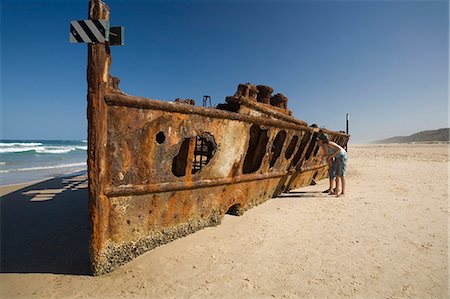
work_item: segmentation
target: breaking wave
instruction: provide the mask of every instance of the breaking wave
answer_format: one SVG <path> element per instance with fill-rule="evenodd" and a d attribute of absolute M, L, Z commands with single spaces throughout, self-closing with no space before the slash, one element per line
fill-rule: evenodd
<path fill-rule="evenodd" d="M 19 143 L 15 142 L 9 143 L 2 142 L 0 145 L 0 153 L 18 153 L 33 152 L 41 154 L 65 154 L 70 152 L 79 150 L 82 151 L 86 151 L 88 146 L 84 145 L 79 146 L 51 145 L 44 145 L 41 143 Z"/>
<path fill-rule="evenodd" d="M 23 147 L 30 146 L 40 146 L 43 144 L 39 142 L 0 142 L 0 147 L 4 147 L 25 146 Z"/>

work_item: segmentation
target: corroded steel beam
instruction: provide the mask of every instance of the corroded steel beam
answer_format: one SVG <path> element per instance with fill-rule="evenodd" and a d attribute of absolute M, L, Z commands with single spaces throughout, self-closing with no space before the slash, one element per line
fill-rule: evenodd
<path fill-rule="evenodd" d="M 246 210 L 286 191 L 303 186 L 326 177 L 328 166 L 321 161 L 316 140 L 319 128 L 308 126 L 305 122 L 293 118 L 287 107 L 287 98 L 280 94 L 271 97 L 273 89 L 269 87 L 240 84 L 236 93 L 216 108 L 195 107 L 192 100 L 179 100 L 175 103 L 126 95 L 119 88 L 119 79 L 109 76 L 111 58 L 108 44 L 91 44 L 88 53 L 88 160 L 91 256 L 92 270 L 95 275 L 106 273 L 148 250 L 205 227 L 219 224 L 225 213 L 240 215 Z M 91 0 L 89 17 L 95 19 L 109 19 L 109 9 L 102 1 Z M 350 135 L 323 129 L 336 142 L 345 146 Z M 259 90 L 265 93 L 258 97 Z"/>
<path fill-rule="evenodd" d="M 169 102 L 149 99 L 141 97 L 131 96 L 118 93 L 112 93 L 105 95 L 106 103 L 111 106 L 121 106 L 145 109 L 156 109 L 164 111 L 185 114 L 194 114 L 209 117 L 245 121 L 251 123 L 257 123 L 270 126 L 292 128 L 298 128 L 300 125 L 304 130 L 314 131 L 314 129 L 306 126 L 308 125 L 304 122 L 299 121 L 292 117 L 284 116 L 286 119 L 278 119 L 264 118 L 257 116 L 243 114 L 239 114 L 227 111 L 196 106 L 188 105 L 181 105 L 174 102 Z M 258 111 L 269 114 L 277 115 L 276 111 L 271 111 L 264 107 L 259 107 Z M 250 107 L 255 104 L 246 99 L 242 99 L 236 100 L 236 101 Z"/>
<path fill-rule="evenodd" d="M 87 104 L 88 134 L 88 158 L 87 162 L 88 168 L 89 199 L 90 221 L 90 248 L 92 269 L 94 274 L 100 274 L 106 272 L 106 268 L 100 267 L 106 257 L 101 250 L 108 241 L 108 237 L 106 233 L 109 219 L 109 212 L 110 204 L 108 199 L 104 192 L 105 188 L 104 179 L 106 166 L 105 154 L 107 134 L 107 105 L 103 100 L 105 93 L 109 88 L 109 70 L 111 63 L 110 49 L 108 44 L 88 44 L 88 53 L 87 76 L 88 85 Z M 91 0 L 89 4 L 89 18 L 109 20 L 109 9 L 107 5 L 100 1 L 96 0 Z"/>

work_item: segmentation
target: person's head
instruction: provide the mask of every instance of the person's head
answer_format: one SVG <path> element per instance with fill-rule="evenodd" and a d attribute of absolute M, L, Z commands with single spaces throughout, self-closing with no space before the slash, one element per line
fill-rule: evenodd
<path fill-rule="evenodd" d="M 324 143 L 328 143 L 329 139 L 328 140 L 328 135 L 325 133 L 320 133 L 316 139 L 318 141 Z"/>

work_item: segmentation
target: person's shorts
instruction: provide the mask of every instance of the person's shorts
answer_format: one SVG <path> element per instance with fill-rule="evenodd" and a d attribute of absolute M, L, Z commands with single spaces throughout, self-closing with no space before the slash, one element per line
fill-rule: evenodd
<path fill-rule="evenodd" d="M 336 157 L 334 164 L 336 165 L 336 176 L 345 176 L 346 172 L 346 166 L 348 157 L 347 154 L 340 154 L 340 155 Z"/>
<path fill-rule="evenodd" d="M 329 166 L 328 171 L 328 177 L 331 179 L 335 179 L 336 177 L 336 163 L 334 160 L 331 164 L 331 166 Z"/>

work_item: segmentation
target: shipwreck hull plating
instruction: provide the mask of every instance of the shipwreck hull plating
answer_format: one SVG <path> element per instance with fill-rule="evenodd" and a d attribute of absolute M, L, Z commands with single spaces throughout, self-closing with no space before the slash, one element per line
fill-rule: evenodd
<path fill-rule="evenodd" d="M 107 111 L 105 120 L 107 133 L 105 153 L 105 175 L 102 184 L 108 204 L 108 221 L 101 225 L 104 243 L 99 245 L 94 265 L 94 273 L 99 274 L 108 272 L 145 251 L 208 226 L 217 225 L 225 213 L 240 214 L 246 210 L 290 189 L 311 184 L 312 179 L 319 180 L 326 176 L 327 167 L 317 160 L 318 151 L 315 142 L 315 129 L 281 120 L 248 115 L 241 115 L 237 113 L 151 100 L 127 96 L 119 93 L 110 93 L 105 96 Z M 194 173 L 195 160 L 199 161 L 201 155 L 196 155 L 195 142 L 199 136 L 207 136 L 214 143 L 210 150 L 212 154 L 208 163 Z M 244 165 L 247 157 L 257 155 L 253 150 L 251 132 L 256 129 L 266 134 L 264 146 L 257 149 L 263 158 L 254 165 Z M 188 144 L 181 162 L 184 171 L 174 170 L 174 163 L 182 150 L 183 144 Z M 277 144 L 276 138 L 281 135 L 285 136 L 283 142 Z"/>
<path fill-rule="evenodd" d="M 225 109 L 196 107 L 183 102 L 177 103 L 153 100 L 126 95 L 118 89 L 118 79 L 108 75 L 111 60 L 108 44 L 89 45 L 88 66 L 88 155 L 89 199 L 91 225 L 91 259 L 93 275 L 106 273 L 142 253 L 155 247 L 203 228 L 219 224 L 225 213 L 240 215 L 246 210 L 286 191 L 310 184 L 327 176 L 327 165 L 318 159 L 318 146 L 315 141 L 319 128 L 308 127 L 305 123 L 290 116 L 290 112 L 285 106 L 287 99 L 279 94 L 275 96 L 282 108 L 256 101 L 256 87 L 249 84 L 240 85 L 236 94 L 228 99 Z M 92 0 L 90 4 L 90 18 L 106 19 L 110 16 L 107 6 L 100 1 Z M 345 146 L 350 136 L 342 133 L 326 131 L 338 143 Z"/>

